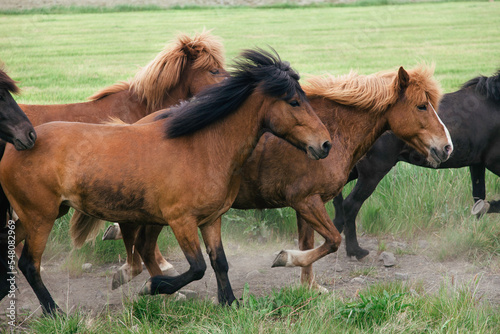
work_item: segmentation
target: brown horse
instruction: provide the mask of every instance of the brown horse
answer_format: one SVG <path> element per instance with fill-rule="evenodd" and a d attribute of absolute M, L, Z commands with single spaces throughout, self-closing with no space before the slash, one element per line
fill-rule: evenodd
<path fill-rule="evenodd" d="M 106 121 L 111 117 L 117 117 L 127 123 L 133 123 L 151 113 L 161 109 L 167 108 L 191 97 L 208 85 L 219 82 L 225 73 L 224 68 L 224 51 L 222 43 L 207 30 L 190 37 L 184 34 L 177 36 L 176 40 L 170 43 L 147 65 L 138 71 L 134 78 L 127 82 L 121 82 L 101 90 L 92 96 L 89 102 L 54 105 L 20 105 L 31 121 L 35 126 L 52 121 L 63 121 L 93 123 L 100 123 Z"/>
<path fill-rule="evenodd" d="M 18 265 L 33 289 L 45 311 L 54 312 L 58 308 L 42 281 L 39 270 L 42 253 L 55 219 L 72 207 L 90 216 L 111 221 L 138 224 L 170 225 L 190 265 L 189 271 L 175 277 L 158 276 L 151 278 L 147 286 L 152 293 L 173 293 L 187 284 L 202 277 L 206 269 L 196 228 L 200 228 L 217 279 L 219 302 L 231 304 L 235 299 L 227 275 L 228 267 L 221 242 L 219 217 L 231 207 L 240 186 L 240 169 L 254 148 L 263 132 L 267 130 L 285 139 L 314 159 L 326 158 L 331 147 L 329 133 L 314 112 L 298 82 L 298 74 L 285 62 L 265 51 L 244 51 L 230 78 L 201 92 L 192 100 L 163 113 L 155 122 L 136 125 L 97 125 L 81 123 L 52 122 L 37 127 L 38 137 L 37 145 L 30 151 L 17 152 L 7 145 L 4 156 L 0 163 L 0 182 L 7 198 L 23 224 L 16 231 L 26 243 Z"/>
<path fill-rule="evenodd" d="M 32 124 L 11 95 L 11 93 L 17 94 L 19 91 L 15 81 L 9 77 L 0 64 L 0 139 L 1 139 L 14 145 L 17 150 L 31 149 L 35 143 L 36 138 L 36 134 Z"/>
<path fill-rule="evenodd" d="M 315 285 L 311 263 L 338 248 L 341 239 L 323 205 L 341 191 L 353 166 L 386 130 L 390 130 L 414 147 L 434 165 L 448 159 L 453 148 L 447 129 L 441 122 L 433 107 L 438 104 L 440 97 L 440 87 L 432 77 L 433 69 L 422 66 L 406 72 L 402 67 L 396 72 L 387 72 L 364 76 L 353 73 L 340 77 L 312 77 L 304 88 L 317 114 L 329 130 L 333 140 L 334 154 L 323 160 L 314 162 L 303 158 L 294 148 L 272 135 L 264 135 L 242 169 L 242 180 L 239 192 L 232 208 L 253 209 L 293 207 L 296 211 L 299 234 L 299 251 L 294 250 L 282 251 L 272 266 L 302 266 L 301 282 Z M 153 246 L 161 227 L 147 226 L 138 231 L 136 226 L 120 224 L 126 247 L 131 249 L 135 245 L 136 250 Z M 143 259 L 151 275 L 158 275 L 159 269 L 152 259 Z M 313 251 L 314 239 L 313 229 L 325 238 L 325 243 Z M 141 266 L 140 261 L 132 264 L 134 271 Z M 142 252 L 151 255 L 151 249 Z"/>
<path fill-rule="evenodd" d="M 90 102 L 54 105 L 20 105 L 35 126 L 52 121 L 63 121 L 93 123 L 100 123 L 108 121 L 110 117 L 117 117 L 127 123 L 132 123 L 155 111 L 169 107 L 189 98 L 207 86 L 222 81 L 226 74 L 224 67 L 224 49 L 221 41 L 207 30 L 190 37 L 184 34 L 178 35 L 175 41 L 170 43 L 146 66 L 139 71 L 131 81 L 121 82 L 101 90 L 92 96 Z M 71 221 L 78 221 L 81 217 L 81 213 L 75 212 Z M 22 243 L 15 249 L 19 257 L 22 250 Z M 161 267 L 165 270 L 173 267 L 165 262 Z"/>

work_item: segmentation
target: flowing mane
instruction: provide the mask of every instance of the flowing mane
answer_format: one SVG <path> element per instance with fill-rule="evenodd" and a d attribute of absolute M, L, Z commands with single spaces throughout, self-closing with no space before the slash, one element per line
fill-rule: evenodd
<path fill-rule="evenodd" d="M 307 80 L 308 85 L 302 87 L 309 97 L 316 96 L 323 97 L 347 106 L 352 106 L 375 112 L 381 112 L 385 110 L 399 98 L 399 92 L 393 84 L 398 71 L 388 72 L 380 72 L 369 75 L 361 75 L 353 71 L 348 74 L 336 77 L 332 75 L 320 76 L 312 77 Z M 409 95 L 422 94 L 435 106 L 438 104 L 441 94 L 441 89 L 437 81 L 433 79 L 434 68 L 422 65 L 408 71 L 410 78 L 410 83 L 404 94 L 413 99 L 417 97 Z"/>
<path fill-rule="evenodd" d="M 238 109 L 257 87 L 265 94 L 288 101 L 297 94 L 306 101 L 306 97 L 298 82 L 299 76 L 290 66 L 289 62 L 282 62 L 276 52 L 271 53 L 260 49 L 256 50 L 245 50 L 237 60 L 229 78 L 214 86 L 209 87 L 190 100 L 159 115 L 157 119 L 168 118 L 172 119 L 166 125 L 166 138 L 173 138 L 189 134 L 201 129 L 225 117 Z"/>
<path fill-rule="evenodd" d="M 159 109 L 165 95 L 179 83 L 183 72 L 186 66 L 191 63 L 194 69 L 201 68 L 207 69 L 214 68 L 222 68 L 224 65 L 224 49 L 222 44 L 218 38 L 210 34 L 210 32 L 205 30 L 192 38 L 184 34 L 179 35 L 176 40 L 169 44 L 147 65 L 138 71 L 134 78 L 126 82 L 120 82 L 99 91 L 88 99 L 93 100 L 97 100 L 112 94 L 129 89 L 133 90 L 142 102 L 145 102 L 150 110 L 155 110 Z"/>
<path fill-rule="evenodd" d="M 5 72 L 2 64 L 0 64 L 0 89 L 5 89 L 12 93 L 16 94 L 20 92 L 20 90 L 17 86 L 15 81 L 8 76 L 6 72 Z"/>
<path fill-rule="evenodd" d="M 462 86 L 462 90 L 469 87 L 475 86 L 475 92 L 485 97 L 494 101 L 500 101 L 500 69 L 495 74 L 489 77 L 483 76 L 479 76 L 468 81 Z"/>

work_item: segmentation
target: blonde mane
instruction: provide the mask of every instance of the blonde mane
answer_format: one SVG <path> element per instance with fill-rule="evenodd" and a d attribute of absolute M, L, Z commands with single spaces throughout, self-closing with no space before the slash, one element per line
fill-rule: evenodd
<path fill-rule="evenodd" d="M 192 60 L 191 65 L 193 69 L 201 69 L 223 68 L 224 64 L 224 49 L 220 39 L 214 36 L 208 31 L 204 30 L 203 32 L 197 34 L 192 38 L 187 35 L 183 34 L 178 35 L 175 41 L 169 44 L 147 65 L 139 70 L 133 79 L 126 82 L 120 82 L 99 91 L 88 99 L 95 101 L 115 93 L 130 89 L 138 96 L 141 101 L 147 104 L 148 109 L 153 110 L 160 109 L 165 95 L 172 89 L 179 84 L 182 74 L 190 60 Z"/>
<path fill-rule="evenodd" d="M 323 97 L 344 105 L 357 107 L 366 110 L 370 110 L 376 113 L 381 112 L 387 109 L 389 105 L 395 103 L 399 96 L 399 92 L 394 85 L 394 81 L 398 71 L 386 72 L 380 72 L 369 75 L 361 75 L 353 71 L 348 74 L 336 77 L 331 75 L 311 77 L 307 81 L 307 85 L 303 85 L 303 89 L 309 97 Z M 426 98 L 436 107 L 438 103 L 441 95 L 441 88 L 437 81 L 433 78 L 434 66 L 419 65 L 415 68 L 407 71 L 410 77 L 409 85 L 405 92 L 405 96 L 409 99 L 418 101 Z M 425 96 L 416 96 L 420 94 L 425 94 Z"/>

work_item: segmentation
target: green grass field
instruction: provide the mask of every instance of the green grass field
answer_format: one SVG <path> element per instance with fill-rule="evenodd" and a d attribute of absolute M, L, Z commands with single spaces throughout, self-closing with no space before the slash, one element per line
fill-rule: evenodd
<path fill-rule="evenodd" d="M 0 57 L 11 77 L 18 81 L 23 93 L 16 99 L 20 103 L 54 104 L 83 101 L 99 89 L 133 76 L 138 68 L 145 65 L 179 32 L 192 33 L 206 28 L 224 39 L 228 62 L 243 48 L 272 46 L 302 74 L 343 74 L 353 69 L 365 74 L 404 66 L 411 67 L 421 62 L 436 64 L 436 75 L 446 92 L 453 92 L 464 82 L 480 74 L 491 75 L 500 67 L 500 30 L 498 24 L 500 6 L 499 2 L 447 2 L 380 6 L 252 8 L 218 8 L 204 9 L 120 11 L 82 9 L 7 13 L 0 14 Z M 269 333 L 289 331 L 298 333 L 343 330 L 350 332 L 494 332 L 499 324 L 498 314 L 486 306 L 472 305 L 473 299 L 464 292 L 443 293 L 429 299 L 412 295 L 404 286 L 388 286 L 388 297 L 380 291 L 365 291 L 365 297 L 392 301 L 394 294 L 402 293 L 402 303 L 412 305 L 403 309 L 391 308 L 381 310 L 380 320 L 362 318 L 371 314 L 355 301 L 337 301 L 310 295 L 311 301 L 285 302 L 287 312 L 255 307 L 265 303 L 248 297 L 239 310 L 219 309 L 203 302 L 188 303 L 168 320 L 178 332 L 249 332 Z M 366 202 L 359 216 L 359 226 L 366 232 L 383 238 L 389 235 L 410 239 L 418 236 L 440 240 L 435 252 L 437 259 L 464 258 L 488 263 L 497 261 L 500 254 L 500 225 L 495 215 L 478 220 L 470 216 L 472 201 L 469 177 L 466 169 L 433 171 L 400 164 L 382 181 L 374 195 Z M 172 304 L 155 301 L 139 300 L 120 313 L 117 320 L 108 314 L 92 320 L 78 313 L 69 319 L 38 320 L 31 325 L 36 333 L 66 333 L 135 332 L 146 333 L 165 330 L 156 318 L 152 319 L 142 311 L 151 308 L 172 313 Z M 224 224 L 224 238 L 246 238 L 249 233 L 264 233 L 271 238 L 292 238 L 296 232 L 294 212 L 288 209 L 259 212 L 228 212 Z M 98 241 L 73 254 L 68 266 L 75 262 L 114 260 L 125 254 L 121 243 L 103 243 Z M 69 251 L 67 218 L 57 223 L 48 246 L 51 254 Z M 487 199 L 499 199 L 500 183 L 492 173 L 486 175 Z M 304 291 L 293 289 L 268 298 L 283 299 L 287 293 L 298 299 Z M 175 240 L 164 232 L 161 247 L 175 247 Z M 209 316 L 217 311 L 225 314 L 217 323 Z M 354 317 L 344 317 L 342 310 L 348 313 L 355 308 Z M 424 310 L 430 319 L 425 321 L 419 310 Z M 186 320 L 191 314 L 202 323 Z M 256 328 L 241 327 L 252 322 Z M 438 311 L 440 305 L 448 311 Z M 311 319 L 306 322 L 297 319 Z"/>

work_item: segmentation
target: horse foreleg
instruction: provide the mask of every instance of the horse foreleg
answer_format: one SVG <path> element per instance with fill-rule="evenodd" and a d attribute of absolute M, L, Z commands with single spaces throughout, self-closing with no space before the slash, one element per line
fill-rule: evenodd
<path fill-rule="evenodd" d="M 9 235 L 8 233 L 9 229 L 6 227 L 2 227 L 0 230 L 0 301 L 9 293 L 11 285 L 9 278 L 10 278 L 8 273 L 14 271 L 9 269 L 8 239 Z M 15 284 L 15 280 L 13 283 Z"/>
<path fill-rule="evenodd" d="M 496 175 L 500 177 L 500 162 L 498 158 L 497 160 L 498 155 L 499 154 L 495 152 L 492 159 L 491 157 L 486 158 L 486 168 L 490 171 Z M 500 201 L 498 200 L 496 201 L 483 201 L 485 202 L 484 209 L 484 213 L 500 213 Z M 483 177 L 482 182 L 484 188 L 484 175 L 483 173 Z M 472 167 L 471 169 L 471 175 L 472 173 Z M 483 198 L 484 200 L 485 196 L 484 194 Z M 484 173 L 484 169 L 483 172 Z"/>
<path fill-rule="evenodd" d="M 486 194 L 485 183 L 485 164 L 478 164 L 470 165 L 469 168 L 472 185 L 472 193 L 474 201 L 474 204 L 470 212 L 475 215 L 478 219 L 489 211 L 490 205 L 485 199 Z"/>
<path fill-rule="evenodd" d="M 343 209 L 343 202 L 344 200 L 342 192 L 341 192 L 333 199 L 333 203 L 335 211 L 334 225 L 340 233 L 342 233 L 345 225 L 345 217 Z"/>
<path fill-rule="evenodd" d="M 296 214 L 298 228 L 299 244 L 299 250 L 304 251 L 309 250 L 314 248 L 314 231 L 312 227 L 304 220 L 298 212 Z M 312 287 L 316 285 L 312 269 L 312 264 L 302 267 L 301 272 L 301 283 L 306 285 Z"/>
<path fill-rule="evenodd" d="M 53 299 L 43 282 L 40 273 L 40 268 L 41 258 L 46 245 L 47 240 L 55 220 L 55 217 L 52 221 L 48 220 L 32 226 L 38 226 L 38 228 L 34 229 L 31 233 L 27 234 L 22 254 L 19 260 L 18 266 L 32 288 L 40 302 L 44 312 L 52 314 L 56 312 L 62 312 Z"/>
<path fill-rule="evenodd" d="M 211 264 L 216 276 L 218 291 L 218 299 L 220 304 L 227 305 L 225 304 L 231 305 L 236 300 L 228 277 L 228 272 L 229 268 L 223 247 L 221 237 L 221 219 L 220 217 L 213 222 L 206 224 L 200 227 L 202 235 L 206 248 L 207 253 L 209 256 Z"/>
<path fill-rule="evenodd" d="M 174 277 L 161 275 L 149 278 L 140 294 L 172 294 L 191 282 L 202 278 L 206 270 L 206 264 L 203 257 L 197 232 L 197 220 L 193 218 L 185 220 L 172 220 L 168 222 L 190 266 L 186 272 Z"/>
<path fill-rule="evenodd" d="M 327 213 L 324 204 L 319 195 L 313 195 L 294 205 L 293 207 L 307 223 L 311 225 L 315 231 L 325 238 L 324 243 L 317 248 L 305 251 L 289 250 L 284 250 L 279 253 L 272 266 L 274 267 L 281 266 L 291 267 L 296 266 L 304 267 L 310 265 L 319 259 L 330 253 L 337 251 L 341 241 L 341 237 Z"/>

